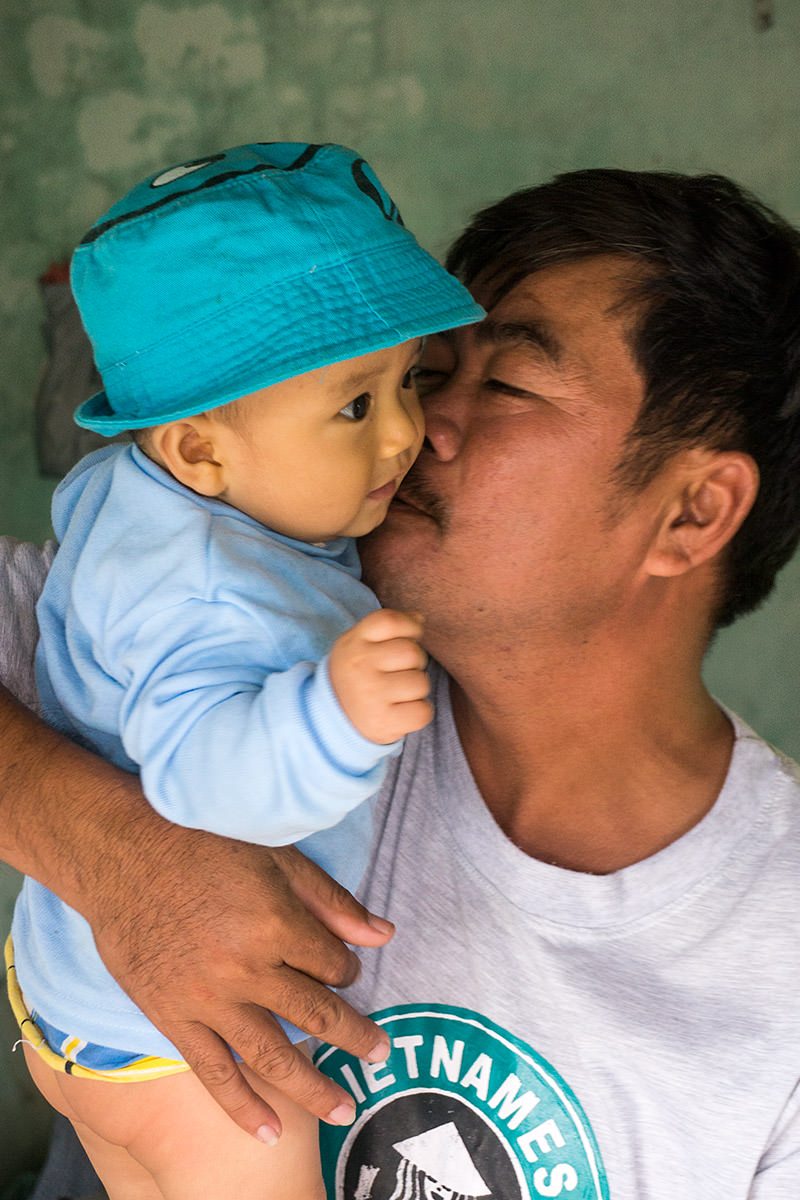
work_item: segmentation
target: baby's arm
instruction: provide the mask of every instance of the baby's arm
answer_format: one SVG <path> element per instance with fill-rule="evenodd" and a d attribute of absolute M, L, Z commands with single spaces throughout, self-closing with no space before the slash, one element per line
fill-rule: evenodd
<path fill-rule="evenodd" d="M 265 627 L 233 604 L 194 600 L 154 615 L 137 630 L 136 642 L 113 658 L 131 673 L 119 718 L 125 751 L 140 768 L 144 790 L 154 807 L 169 820 L 244 840 L 270 845 L 290 844 L 337 823 L 378 790 L 383 778 L 384 762 L 395 746 L 366 737 L 353 723 L 337 697 L 326 658 L 320 663 L 299 662 L 285 670 L 275 669 L 281 658 Z M 378 653 L 393 654 L 395 638 L 377 644 Z M 396 614 L 374 613 L 377 625 L 396 619 Z"/>
<path fill-rule="evenodd" d="M 425 670 L 428 658 L 420 644 L 423 628 L 420 616 L 393 610 L 383 609 L 369 614 L 336 640 L 330 654 L 328 668 L 333 688 L 344 711 L 358 731 L 366 738 L 378 744 L 388 744 L 427 725 L 432 716 L 432 705 L 428 699 L 429 683 Z"/>

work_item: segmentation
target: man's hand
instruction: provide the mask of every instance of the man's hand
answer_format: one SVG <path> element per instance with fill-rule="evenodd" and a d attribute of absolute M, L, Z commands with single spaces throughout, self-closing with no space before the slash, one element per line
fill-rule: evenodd
<path fill-rule="evenodd" d="M 422 619 L 416 615 L 388 609 L 382 609 L 371 613 L 335 641 L 329 656 L 328 667 L 332 686 L 345 713 L 362 736 L 376 743 L 386 745 L 427 725 L 434 713 L 429 699 L 429 682 L 426 674 L 427 656 L 419 643 L 423 633 Z"/>
<path fill-rule="evenodd" d="M 354 1117 L 353 1097 L 317 1071 L 302 1052 L 290 1045 L 271 1012 L 362 1058 L 378 1062 L 389 1054 L 387 1035 L 325 986 L 346 986 L 358 976 L 358 958 L 342 942 L 378 947 L 391 938 L 393 926 L 371 915 L 326 874 L 293 848 L 264 848 L 171 824 L 158 815 L 143 799 L 138 780 L 58 736 L 0 691 L 0 857 L 48 886 L 88 920 L 106 966 L 145 1014 L 175 1045 L 218 1103 L 246 1132 L 270 1142 L 281 1129 L 273 1110 L 244 1081 L 229 1046 L 259 1075 L 321 1119 L 344 1124 Z"/>
<path fill-rule="evenodd" d="M 324 1121 L 348 1125 L 356 1115 L 352 1097 L 323 1075 L 288 1041 L 270 1009 L 304 1030 L 374 1063 L 390 1054 L 386 1034 L 323 985 L 346 986 L 356 980 L 360 962 L 342 941 L 379 947 L 392 935 L 392 925 L 372 917 L 342 888 L 292 846 L 270 849 L 170 825 L 157 843 L 144 844 L 139 869 L 149 877 L 135 900 L 129 890 L 110 916 L 98 913 L 92 928 L 103 962 L 151 1021 L 173 1042 L 218 1103 L 246 1131 L 268 1141 L 281 1132 L 275 1113 L 248 1087 L 228 1049 L 229 1044 L 256 1073 Z"/>
<path fill-rule="evenodd" d="M 228 1047 L 232 1047 L 257 1074 L 326 1122 L 349 1125 L 356 1113 L 352 1096 L 314 1069 L 306 1056 L 290 1043 L 272 1013 L 277 1013 L 305 1031 L 369 1061 L 383 1061 L 390 1051 L 386 1034 L 324 985 L 345 987 L 357 978 L 360 968 L 357 956 L 342 943 L 377 946 L 389 940 L 392 925 L 372 916 L 341 887 L 293 847 L 264 848 L 170 825 L 155 839 L 149 829 L 140 839 L 135 824 L 130 831 L 141 856 L 134 869 L 141 877 L 137 888 L 126 868 L 127 885 L 114 904 L 91 921 L 98 949 L 108 969 L 148 1017 L 174 1044 L 215 1099 L 243 1129 L 268 1142 L 281 1132 L 278 1117 L 245 1081 Z"/>

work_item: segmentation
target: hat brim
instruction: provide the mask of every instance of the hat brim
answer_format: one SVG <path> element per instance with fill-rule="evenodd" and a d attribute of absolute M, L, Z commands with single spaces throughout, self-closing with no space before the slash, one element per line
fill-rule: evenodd
<path fill-rule="evenodd" d="M 112 436 L 127 429 L 134 428 L 136 423 L 128 422 L 122 427 L 119 423 L 119 417 L 110 406 L 106 391 L 102 390 L 92 396 L 80 405 L 74 414 L 74 421 L 81 427 L 103 434 Z M 153 425 L 152 420 L 147 423 Z"/>

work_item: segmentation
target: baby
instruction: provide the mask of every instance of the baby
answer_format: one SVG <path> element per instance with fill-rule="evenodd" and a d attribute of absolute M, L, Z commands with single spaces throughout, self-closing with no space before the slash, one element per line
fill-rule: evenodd
<path fill-rule="evenodd" d="M 431 713 L 418 616 L 382 609 L 361 581 L 354 540 L 379 524 L 424 438 L 414 373 L 424 334 L 480 320 L 484 310 L 419 246 L 366 162 L 342 146 L 268 143 L 240 147 L 164 171 L 133 189 L 90 230 L 73 256 L 72 284 L 106 389 L 78 409 L 77 423 L 106 435 L 132 431 L 135 444 L 104 448 L 79 464 L 56 491 L 52 518 L 60 547 L 39 606 L 38 688 L 49 723 L 141 777 L 148 800 L 169 820 L 264 845 L 295 843 L 352 891 L 364 870 L 371 834 L 371 798 L 403 736 L 426 725 Z M 219 1110 L 170 1044 L 105 971 L 85 920 L 30 878 L 18 900 L 8 952 L 11 999 L 23 1027 L 30 1070 L 44 1096 L 70 1118 L 113 1200 L 269 1200 L 321 1197 L 314 1119 L 282 1099 L 283 1139 L 271 1149 L 244 1134 Z M 271 1089 L 242 1067 L 252 1086 L 275 1103 Z"/>

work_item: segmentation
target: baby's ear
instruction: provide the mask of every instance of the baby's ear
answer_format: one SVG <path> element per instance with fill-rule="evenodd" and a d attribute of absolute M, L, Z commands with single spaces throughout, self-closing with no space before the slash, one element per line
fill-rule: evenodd
<path fill-rule="evenodd" d="M 154 455 L 181 484 L 202 495 L 215 498 L 225 489 L 223 464 L 218 460 L 214 425 L 204 413 L 197 416 L 159 426 L 151 431 L 151 445 Z"/>

